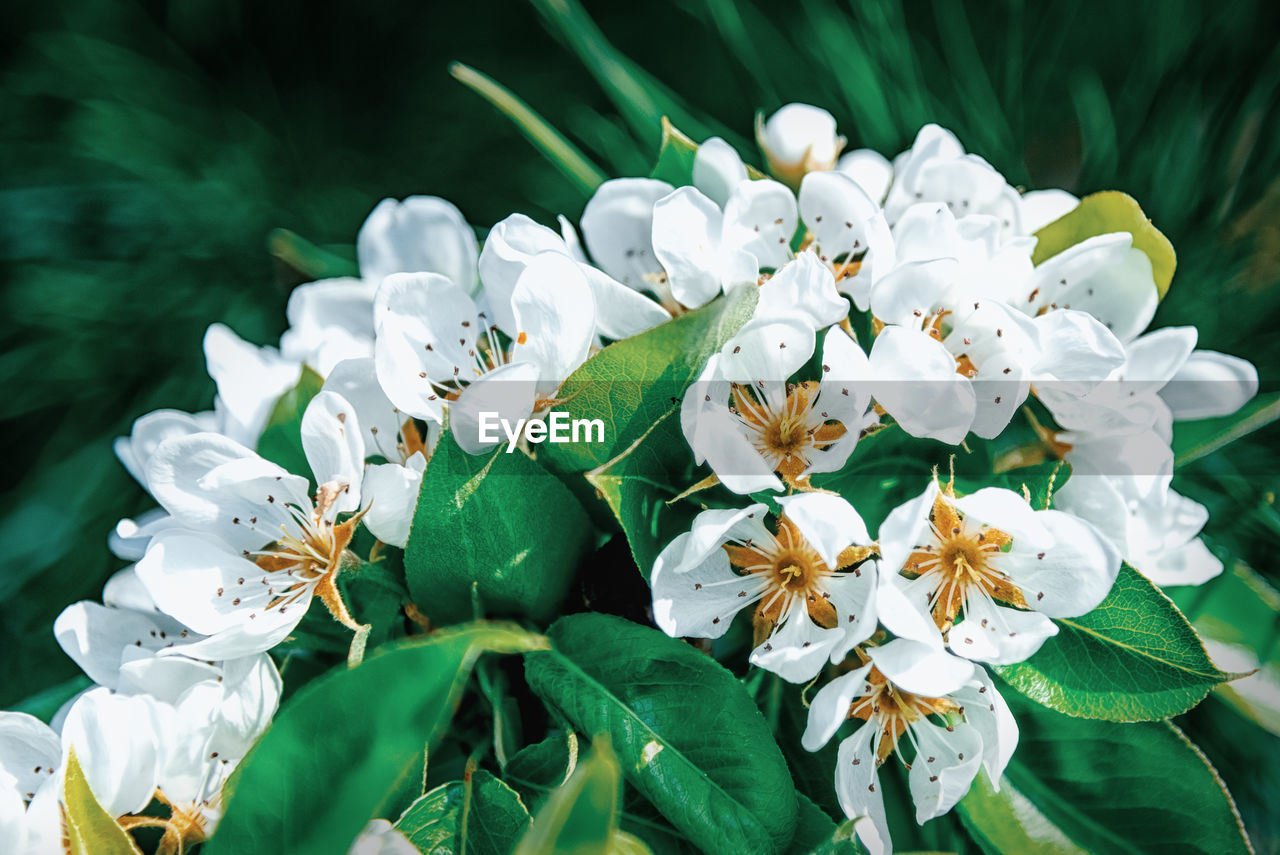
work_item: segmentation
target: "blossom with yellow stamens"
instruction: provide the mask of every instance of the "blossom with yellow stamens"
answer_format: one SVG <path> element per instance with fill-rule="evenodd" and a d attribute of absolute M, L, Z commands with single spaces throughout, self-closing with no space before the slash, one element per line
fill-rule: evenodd
<path fill-rule="evenodd" d="M 899 637 L 883 645 L 856 649 L 853 669 L 824 686 L 810 703 L 807 726 L 801 742 L 807 750 L 816 751 L 829 741 L 846 721 L 861 721 L 857 730 L 841 742 L 836 761 L 835 784 L 840 805 L 855 824 L 855 832 L 872 853 L 892 851 L 877 769 L 895 754 L 908 771 L 908 782 L 919 824 L 948 812 L 967 793 L 980 768 L 984 768 L 995 790 L 1018 741 L 1017 725 L 985 670 L 969 667 L 937 646 Z"/>
<path fill-rule="evenodd" d="M 690 531 L 679 536 L 657 557 L 651 578 L 654 616 L 658 626 L 670 635 L 715 638 L 724 634 L 735 614 L 749 606 L 755 606 L 753 663 L 796 683 L 813 678 L 827 660 L 840 661 L 851 647 L 866 639 L 875 628 L 876 561 L 865 526 L 856 511 L 844 499 L 830 494 L 809 493 L 778 498 L 783 510 L 772 526 L 766 525 L 767 505 L 755 504 L 740 510 L 707 510 L 697 516 Z"/>
<path fill-rule="evenodd" d="M 827 333 L 823 348 L 820 380 L 787 383 L 791 363 L 781 364 L 784 360 L 806 362 L 812 353 L 812 339 L 804 336 L 806 321 L 783 316 L 739 339 L 739 352 L 712 357 L 701 379 L 689 388 L 682 403 L 682 428 L 698 462 L 706 461 L 722 484 L 741 495 L 763 490 L 782 490 L 784 485 L 804 488 L 811 474 L 836 471 L 848 460 L 868 419 L 871 389 L 867 358 L 846 332 L 834 326 Z M 793 343 L 793 353 L 784 357 L 771 335 Z M 809 341 L 807 351 L 796 341 Z"/>
<path fill-rule="evenodd" d="M 1050 618 L 1076 617 L 1092 610 L 1107 596 L 1121 566 L 1119 552 L 1093 525 L 1057 510 L 1034 510 L 1023 496 L 1003 488 L 986 488 L 957 499 L 950 484 L 942 488 L 934 479 L 922 495 L 890 512 L 880 530 L 879 546 L 886 570 L 885 584 L 899 588 L 913 608 L 930 617 L 947 638 L 950 649 L 967 658 L 998 664 L 1022 661 L 1037 651 L 1045 639 L 1057 633 L 1057 626 Z"/>

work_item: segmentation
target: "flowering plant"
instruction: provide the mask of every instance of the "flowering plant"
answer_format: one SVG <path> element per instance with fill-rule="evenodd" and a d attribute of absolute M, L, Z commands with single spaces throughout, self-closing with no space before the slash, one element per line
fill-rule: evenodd
<path fill-rule="evenodd" d="M 209 412 L 158 411 L 141 416 L 115 452 L 158 507 L 118 526 L 110 546 L 125 563 L 96 601 L 68 605 L 53 632 L 94 685 L 67 699 L 48 724 L 20 711 L 0 714 L 0 836 L 7 852 L 185 852 L 772 852 L 891 852 L 900 830 L 942 818 L 988 851 L 1112 851 L 1152 837 L 1213 852 L 1249 850 L 1231 799 L 1208 760 L 1170 720 L 1240 675 L 1222 670 L 1162 586 L 1198 586 L 1223 572 L 1223 562 L 1198 539 L 1208 511 L 1170 486 L 1178 460 L 1206 454 L 1257 425 L 1257 371 L 1243 358 L 1197 349 L 1194 327 L 1147 328 L 1174 279 L 1175 251 L 1129 196 L 1020 190 L 943 128 L 930 124 L 894 160 L 846 146 L 824 109 L 792 103 L 757 127 L 767 176 L 721 138 L 696 144 L 668 124 L 652 175 L 601 182 L 578 219 L 554 230 L 517 213 L 478 234 L 450 202 L 426 196 L 380 202 L 356 235 L 357 269 L 294 289 L 279 346 L 256 347 L 216 324 L 203 341 L 217 395 Z"/>

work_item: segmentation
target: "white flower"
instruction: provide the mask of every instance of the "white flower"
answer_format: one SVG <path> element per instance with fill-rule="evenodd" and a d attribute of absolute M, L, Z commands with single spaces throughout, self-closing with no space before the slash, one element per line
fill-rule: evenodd
<path fill-rule="evenodd" d="M 670 314 L 658 304 L 588 263 L 568 220 L 561 220 L 564 237 L 521 214 L 513 214 L 494 226 L 486 238 L 479 262 L 485 295 L 497 326 L 505 331 L 517 328 L 512 301 L 517 283 L 537 255 L 542 252 L 559 253 L 572 259 L 590 286 L 595 308 L 595 331 L 598 336 L 616 340 L 640 333 L 670 319 Z M 562 296 L 566 299 L 574 299 L 576 295 L 571 289 Z"/>
<path fill-rule="evenodd" d="M 740 352 L 730 370 L 758 367 L 756 374 L 726 375 L 721 365 L 733 357 L 712 356 L 700 380 L 686 391 L 681 412 L 682 427 L 698 463 L 708 462 L 721 483 L 734 492 L 746 494 L 762 490 L 783 490 L 783 480 L 794 486 L 805 483 L 811 474 L 839 470 L 851 454 L 865 425 L 870 399 L 870 374 L 866 357 L 844 330 L 834 327 L 826 334 L 820 380 L 791 384 L 784 381 L 791 372 L 777 363 L 798 358 L 806 362 L 812 352 L 812 337 L 808 353 L 800 350 L 784 357 L 787 351 L 749 341 L 739 346 L 760 352 L 744 358 Z"/>
<path fill-rule="evenodd" d="M 701 144 L 695 154 L 692 169 L 693 186 L 723 208 L 735 188 L 742 182 L 748 180 L 747 169 L 736 150 L 721 137 L 711 137 Z"/>
<path fill-rule="evenodd" d="M 651 577 L 655 621 L 668 635 L 716 638 L 723 635 L 734 615 L 747 606 L 755 606 L 753 664 L 771 670 L 791 682 L 803 682 L 815 676 L 826 660 L 840 661 L 854 645 L 870 636 L 875 627 L 876 565 L 865 526 L 856 511 L 840 497 L 821 493 L 808 493 L 778 498 L 783 510 L 772 531 L 765 524 L 767 505 L 755 504 L 741 510 L 709 510 L 697 515 L 690 532 L 681 534 L 658 555 Z"/>
<path fill-rule="evenodd" d="M 577 263 L 566 254 L 542 251 L 533 257 L 517 282 L 510 299 L 514 328 L 506 330 L 512 342 L 508 348 L 472 300 L 446 278 L 432 274 L 396 274 L 385 279 L 377 298 L 377 377 L 387 397 L 406 415 L 441 423 L 447 405 L 453 434 L 461 448 L 475 454 L 498 443 L 480 438 L 479 413 L 492 412 L 512 423 L 530 416 L 588 356 L 595 336 L 595 310 L 590 288 Z"/>
<path fill-rule="evenodd" d="M 882 210 L 853 178 L 842 172 L 815 172 L 805 176 L 800 186 L 798 201 L 799 213 L 812 239 L 805 247 L 831 270 L 840 290 L 850 295 L 859 310 L 866 311 L 872 283 L 889 271 L 895 263 L 895 252 L 892 235 Z"/>
<path fill-rule="evenodd" d="M 996 790 L 1018 741 L 1017 725 L 990 678 L 980 669 L 958 667 L 945 653 L 907 639 L 896 639 L 884 645 L 858 650 L 861 666 L 826 684 L 812 700 L 802 741 L 805 748 L 813 752 L 828 742 L 847 719 L 863 722 L 853 734 L 841 741 L 836 762 L 835 785 L 842 809 L 855 823 L 855 832 L 872 853 L 892 853 L 878 768 L 895 752 L 909 771 L 909 787 L 920 824 L 950 811 L 967 792 L 982 767 Z"/>
<path fill-rule="evenodd" d="M 2 711 L 0 715 L 0 850 L 15 855 L 50 855 L 62 852 L 62 821 L 59 807 L 61 747 L 58 735 L 41 721 L 25 713 Z"/>
<path fill-rule="evenodd" d="M 407 541 L 421 483 L 430 456 L 440 436 L 439 424 L 424 421 L 425 432 L 419 428 L 416 420 L 399 411 L 383 392 L 377 380 L 375 361 L 369 357 L 338 362 L 326 379 L 323 389 L 338 394 L 351 405 L 363 437 L 365 457 L 383 457 L 386 463 L 366 463 L 361 488 L 364 525 L 381 541 L 402 548 Z M 331 420 L 327 425 L 332 432 L 346 427 Z"/>
<path fill-rule="evenodd" d="M 1199 585 L 1220 574 L 1224 566 L 1197 537 L 1210 516 L 1204 506 L 1170 489 L 1171 476 L 1143 479 L 1131 476 L 1074 474 L 1054 495 L 1054 504 L 1064 510 L 1091 523 L 1111 540 L 1129 564 L 1158 585 Z"/>
<path fill-rule="evenodd" d="M 302 425 L 303 446 L 319 487 L 315 501 L 309 496 L 307 479 L 288 472 L 225 437 L 206 433 L 168 440 L 155 453 L 147 476 L 157 499 L 179 524 L 154 537 L 136 571 L 158 608 L 207 638 L 180 650 L 181 654 L 209 659 L 227 659 L 267 650 L 287 637 L 305 613 L 313 596 L 319 596 L 336 620 L 357 633 L 357 644 L 367 629 L 351 617 L 336 587 L 336 576 L 348 558 L 347 549 L 359 517 L 337 523 L 337 515 L 358 509 L 364 456 L 363 441 L 353 407 L 334 392 L 320 392 L 307 408 Z"/>
<path fill-rule="evenodd" d="M 356 248 L 361 277 L 376 288 L 384 278 L 394 273 L 437 273 L 448 278 L 469 294 L 477 290 L 477 260 L 478 250 L 475 234 L 456 207 L 444 199 L 428 196 L 413 196 L 400 201 L 388 198 L 381 201 L 369 215 L 359 230 Z"/>
<path fill-rule="evenodd" d="M 797 224 L 796 201 L 788 189 L 775 181 L 741 181 L 728 197 L 723 212 L 717 204 L 692 187 L 681 187 L 656 202 L 653 208 L 653 251 L 666 272 L 671 295 L 677 303 L 693 309 L 704 304 L 736 284 L 757 282 L 760 267 L 782 268 L 792 257 L 789 243 Z"/>
<path fill-rule="evenodd" d="M 374 819 L 367 824 L 348 851 L 348 855 L 419 855 L 419 849 L 415 846 L 397 829 L 386 819 Z"/>
<path fill-rule="evenodd" d="M 298 285 L 290 294 L 286 309 L 289 327 L 280 338 L 280 352 L 284 358 L 308 365 L 322 376 L 327 376 L 333 365 L 344 359 L 372 355 L 374 335 L 373 306 L 377 281 L 354 278 L 334 278 Z"/>
<path fill-rule="evenodd" d="M 1017 192 L 994 167 L 977 155 L 967 154 L 953 133 L 931 123 L 921 128 L 911 149 L 899 155 L 893 162 L 894 178 L 885 201 L 885 213 L 890 223 L 896 223 L 910 206 L 919 202 L 943 202 L 958 218 L 973 214 L 994 215 L 1007 235 L 1024 234 L 1021 218 L 1021 201 Z"/>
<path fill-rule="evenodd" d="M 607 181 L 600 185 L 586 205 L 581 220 L 581 228 L 587 248 L 599 268 L 616 280 L 634 289 L 655 291 L 661 297 L 656 288 L 663 273 L 662 267 L 654 254 L 652 241 L 654 204 L 674 189 L 669 183 L 645 178 L 621 178 Z"/>
<path fill-rule="evenodd" d="M 818 107 L 799 103 L 790 103 L 781 108 L 765 122 L 762 115 L 757 117 L 756 136 L 770 172 L 793 187 L 798 185 L 806 173 L 832 169 L 846 140 L 837 134 L 836 121 L 830 113 Z"/>
<path fill-rule="evenodd" d="M 920 497 L 893 510 L 882 524 L 878 543 L 887 582 L 899 588 L 914 608 L 931 617 L 946 636 L 950 650 L 967 658 L 999 664 L 1021 661 L 1033 654 L 1058 628 L 1049 618 L 1078 616 L 1093 610 L 1107 595 L 1120 569 L 1120 553 L 1095 527 L 1069 514 L 1054 510 L 1036 511 L 1014 491 L 988 487 L 958 499 L 949 488 L 940 488 L 935 479 Z"/>
<path fill-rule="evenodd" d="M 1025 192 L 1021 198 L 1022 229 L 1024 234 L 1031 235 L 1050 223 L 1064 216 L 1078 206 L 1079 198 L 1059 188 Z"/>
<path fill-rule="evenodd" d="M 870 149 L 858 149 L 844 154 L 840 157 L 835 168 L 839 172 L 846 174 L 855 180 L 870 199 L 877 202 L 883 202 L 893 179 L 893 166 L 882 154 Z"/>

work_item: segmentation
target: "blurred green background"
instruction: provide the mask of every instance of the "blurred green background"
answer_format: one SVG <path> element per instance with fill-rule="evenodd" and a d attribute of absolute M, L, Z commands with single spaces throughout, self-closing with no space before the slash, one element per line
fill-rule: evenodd
<path fill-rule="evenodd" d="M 533 150 L 510 122 L 448 75 L 448 62 L 458 59 L 494 77 L 540 112 L 608 174 L 644 174 L 653 160 L 663 113 L 697 140 L 718 132 L 758 161 L 751 137 L 754 114 L 796 99 L 830 108 L 853 147 L 871 146 L 890 156 L 909 144 L 920 124 L 937 120 L 1022 186 L 1125 190 L 1135 196 L 1179 250 L 1179 270 L 1157 322 L 1197 324 L 1203 346 L 1245 355 L 1259 365 L 1265 389 L 1280 367 L 1280 339 L 1275 334 L 1280 273 L 1280 6 L 1272 2 L 877 2 L 775 4 L 703 0 L 578 5 L 561 0 L 476 4 L 58 0 L 10 7 L 0 41 L 0 264 L 3 268 L 0 338 L 0 414 L 9 455 L 0 527 L 5 559 L 0 568 L 0 708 L 75 674 L 52 640 L 51 621 L 66 603 L 99 595 L 101 583 L 120 563 L 106 551 L 106 535 L 118 518 L 144 510 L 149 501 L 111 456 L 110 441 L 142 413 L 161 406 L 195 410 L 212 402 L 199 342 L 207 324 L 222 320 L 251 340 L 272 344 L 284 325 L 285 296 L 298 275 L 269 255 L 266 237 L 282 226 L 323 245 L 349 245 L 364 216 L 382 196 L 445 195 L 481 228 L 518 209 L 547 222 L 558 212 L 577 218 L 585 194 Z M 1269 430 L 1183 472 L 1178 487 L 1213 507 L 1207 539 L 1225 557 L 1242 559 L 1273 581 L 1280 580 L 1277 431 Z"/>

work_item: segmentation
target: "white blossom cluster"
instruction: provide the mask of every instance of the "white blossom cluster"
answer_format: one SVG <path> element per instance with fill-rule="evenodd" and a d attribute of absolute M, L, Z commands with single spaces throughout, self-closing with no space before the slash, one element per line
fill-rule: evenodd
<path fill-rule="evenodd" d="M 538 419 L 552 407 L 563 380 L 604 345 L 643 332 L 744 285 L 759 286 L 755 314 L 708 363 L 681 405 L 681 425 L 696 460 L 742 500 L 742 508 L 704 510 L 652 567 L 653 618 L 668 635 L 719 638 L 742 608 L 754 608 L 754 664 L 797 684 L 816 679 L 829 662 L 844 670 L 812 697 L 805 747 L 818 749 L 851 717 L 863 724 L 840 744 L 836 788 L 864 843 L 889 848 L 876 768 L 909 745 L 911 788 L 920 822 L 952 809 L 982 766 L 997 785 L 1018 731 L 984 666 L 1022 661 L 1058 630 L 1052 619 L 1082 615 L 1104 600 L 1124 559 L 1159 584 L 1199 584 L 1222 570 L 1198 538 L 1206 510 L 1172 490 L 1171 421 L 1232 413 L 1256 391 L 1256 372 L 1243 360 L 1197 349 L 1194 327 L 1145 332 L 1159 300 L 1150 260 L 1126 232 L 1097 236 L 1033 267 L 1034 231 L 1076 206 L 1065 191 L 1021 193 L 946 130 L 930 125 L 892 162 L 871 151 L 846 152 L 826 111 L 789 104 L 758 129 L 772 179 L 754 178 L 729 144 L 713 138 L 697 148 L 690 187 L 640 177 L 605 181 L 585 207 L 578 231 L 562 216 L 558 233 L 516 213 L 492 227 L 482 244 L 456 207 L 434 196 L 382 201 L 357 237 L 359 277 L 311 282 L 293 291 L 279 347 L 254 347 L 220 324 L 209 328 L 203 345 L 217 394 L 212 412 L 157 411 L 139 418 L 115 452 L 159 507 L 116 528 L 110 548 L 131 565 L 108 581 L 101 601 L 72 604 L 54 625 L 58 641 L 94 683 L 46 725 L 23 713 L 0 713 L 0 851 L 25 854 L 62 851 L 61 773 L 72 750 L 100 803 L 126 826 L 161 825 L 177 844 L 200 842 L 215 830 L 226 777 L 271 722 L 282 681 L 268 652 L 292 634 L 315 597 L 360 641 L 367 630 L 350 615 L 335 582 L 360 526 L 382 543 L 404 547 L 427 462 L 444 429 L 470 454 L 491 448 L 477 429 L 479 413 Z M 841 471 L 861 438 L 891 422 L 910 435 L 952 445 L 999 436 L 1033 395 L 1064 429 L 1045 438 L 1075 469 L 1050 510 L 1034 510 L 1022 494 L 990 487 L 962 496 L 936 479 L 870 531 L 844 498 L 811 487 L 810 476 Z M 284 470 L 255 450 L 275 404 L 307 371 L 324 380 L 301 420 L 301 442 L 311 474 Z M 362 851 L 400 851 L 399 834 L 379 826 L 358 843 Z M 871 318 L 871 340 L 852 336 L 850 311 Z M 170 808 L 167 820 L 142 815 L 155 798 Z"/>

